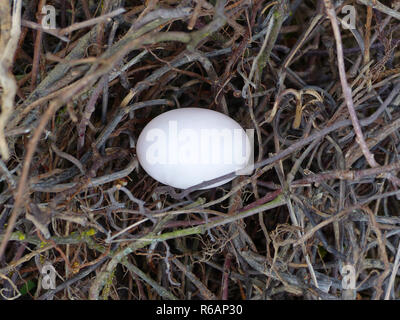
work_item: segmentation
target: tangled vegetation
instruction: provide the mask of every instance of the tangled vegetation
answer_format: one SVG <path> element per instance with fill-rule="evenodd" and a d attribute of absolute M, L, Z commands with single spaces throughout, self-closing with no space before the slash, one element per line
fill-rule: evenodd
<path fill-rule="evenodd" d="M 351 0 L 340 1 L 326 0 L 102 0 L 0 1 L 0 156 L 0 299 L 156 299 L 227 299 L 231 300 L 318 299 L 400 299 L 400 178 L 400 108 L 399 1 Z M 134 145 L 142 129 L 151 119 L 168 110 L 186 107 L 208 108 L 227 114 L 246 128 L 255 129 L 255 169 L 251 175 L 241 176 L 218 188 L 177 190 L 160 184 L 147 175 L 138 164 Z M 50 28 L 52 8 L 56 9 L 55 28 Z M 43 269 L 54 271 L 51 278 Z M 201 186 L 211 185 L 214 181 L 205 181 Z"/>

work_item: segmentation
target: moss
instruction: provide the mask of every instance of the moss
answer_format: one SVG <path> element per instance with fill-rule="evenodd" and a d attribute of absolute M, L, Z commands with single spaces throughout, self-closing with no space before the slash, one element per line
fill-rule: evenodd
<path fill-rule="evenodd" d="M 49 242 L 41 241 L 39 247 L 39 248 L 43 248 L 49 244 Z"/>
<path fill-rule="evenodd" d="M 90 237 L 96 234 L 96 230 L 94 228 L 90 228 L 90 229 L 84 231 L 79 235 L 79 239 L 83 239 L 89 237 Z"/>
<path fill-rule="evenodd" d="M 93 228 L 91 228 L 86 232 L 87 236 L 92 236 L 96 234 L 96 230 Z"/>
<path fill-rule="evenodd" d="M 113 279 L 115 275 L 115 268 L 110 274 L 106 281 L 106 283 L 103 290 L 102 295 L 103 299 L 106 300 L 108 298 L 112 283 Z"/>
<path fill-rule="evenodd" d="M 18 240 L 22 241 L 26 239 L 26 235 L 20 231 L 19 231 L 15 232 L 15 233 L 18 238 Z"/>

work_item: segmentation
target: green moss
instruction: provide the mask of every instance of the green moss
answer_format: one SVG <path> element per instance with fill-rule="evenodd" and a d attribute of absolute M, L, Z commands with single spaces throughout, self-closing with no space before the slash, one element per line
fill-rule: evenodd
<path fill-rule="evenodd" d="M 114 278 L 115 273 L 115 269 L 114 269 L 109 276 L 106 281 L 106 283 L 103 290 L 102 295 L 103 299 L 106 300 L 108 299 L 109 294 L 111 287 L 113 278 Z"/>
<path fill-rule="evenodd" d="M 90 229 L 84 231 L 79 234 L 78 238 L 80 239 L 84 239 L 88 237 L 90 237 L 96 234 L 96 230 L 94 228 L 90 228 Z"/>
<path fill-rule="evenodd" d="M 86 235 L 88 236 L 92 236 L 96 234 L 96 230 L 94 228 L 90 228 L 90 229 L 86 231 Z"/>
<path fill-rule="evenodd" d="M 39 248 L 43 248 L 49 244 L 49 242 L 41 241 L 39 247 Z"/>
<path fill-rule="evenodd" d="M 15 232 L 16 236 L 17 234 L 18 240 L 22 241 L 26 239 L 26 235 L 20 231 Z"/>

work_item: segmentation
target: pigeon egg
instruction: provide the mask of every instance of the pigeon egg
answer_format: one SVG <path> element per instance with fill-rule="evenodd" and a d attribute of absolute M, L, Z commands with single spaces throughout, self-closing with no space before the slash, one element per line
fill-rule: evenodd
<path fill-rule="evenodd" d="M 141 132 L 136 145 L 136 151 L 140 165 L 151 177 L 163 184 L 177 188 L 185 189 L 206 181 L 214 179 L 234 171 L 238 174 L 249 174 L 249 166 L 253 158 L 253 149 L 251 145 L 253 130 L 245 130 L 234 120 L 222 113 L 208 109 L 198 108 L 179 108 L 161 114 L 150 121 Z M 231 181 L 234 177 L 228 179 L 200 189 L 204 189 L 216 187 Z"/>

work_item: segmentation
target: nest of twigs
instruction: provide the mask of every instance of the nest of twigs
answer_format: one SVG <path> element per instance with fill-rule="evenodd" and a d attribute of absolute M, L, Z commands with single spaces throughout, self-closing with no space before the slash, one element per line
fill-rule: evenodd
<path fill-rule="evenodd" d="M 399 154 L 400 150 L 399 13 L 400 3 L 395 1 L 217 0 L 188 0 L 26 1 L 1 1 L 0 70 L 1 104 L 0 127 L 0 273 L 1 299 L 254 299 L 400 299 L 400 204 Z M 251 175 L 240 176 L 220 187 L 203 190 L 177 190 L 159 184 L 141 169 L 136 159 L 135 143 L 142 129 L 154 117 L 168 110 L 186 107 L 208 108 L 227 114 L 246 128 L 255 129 L 255 169 Z M 56 15 L 51 28 L 52 11 Z"/>

